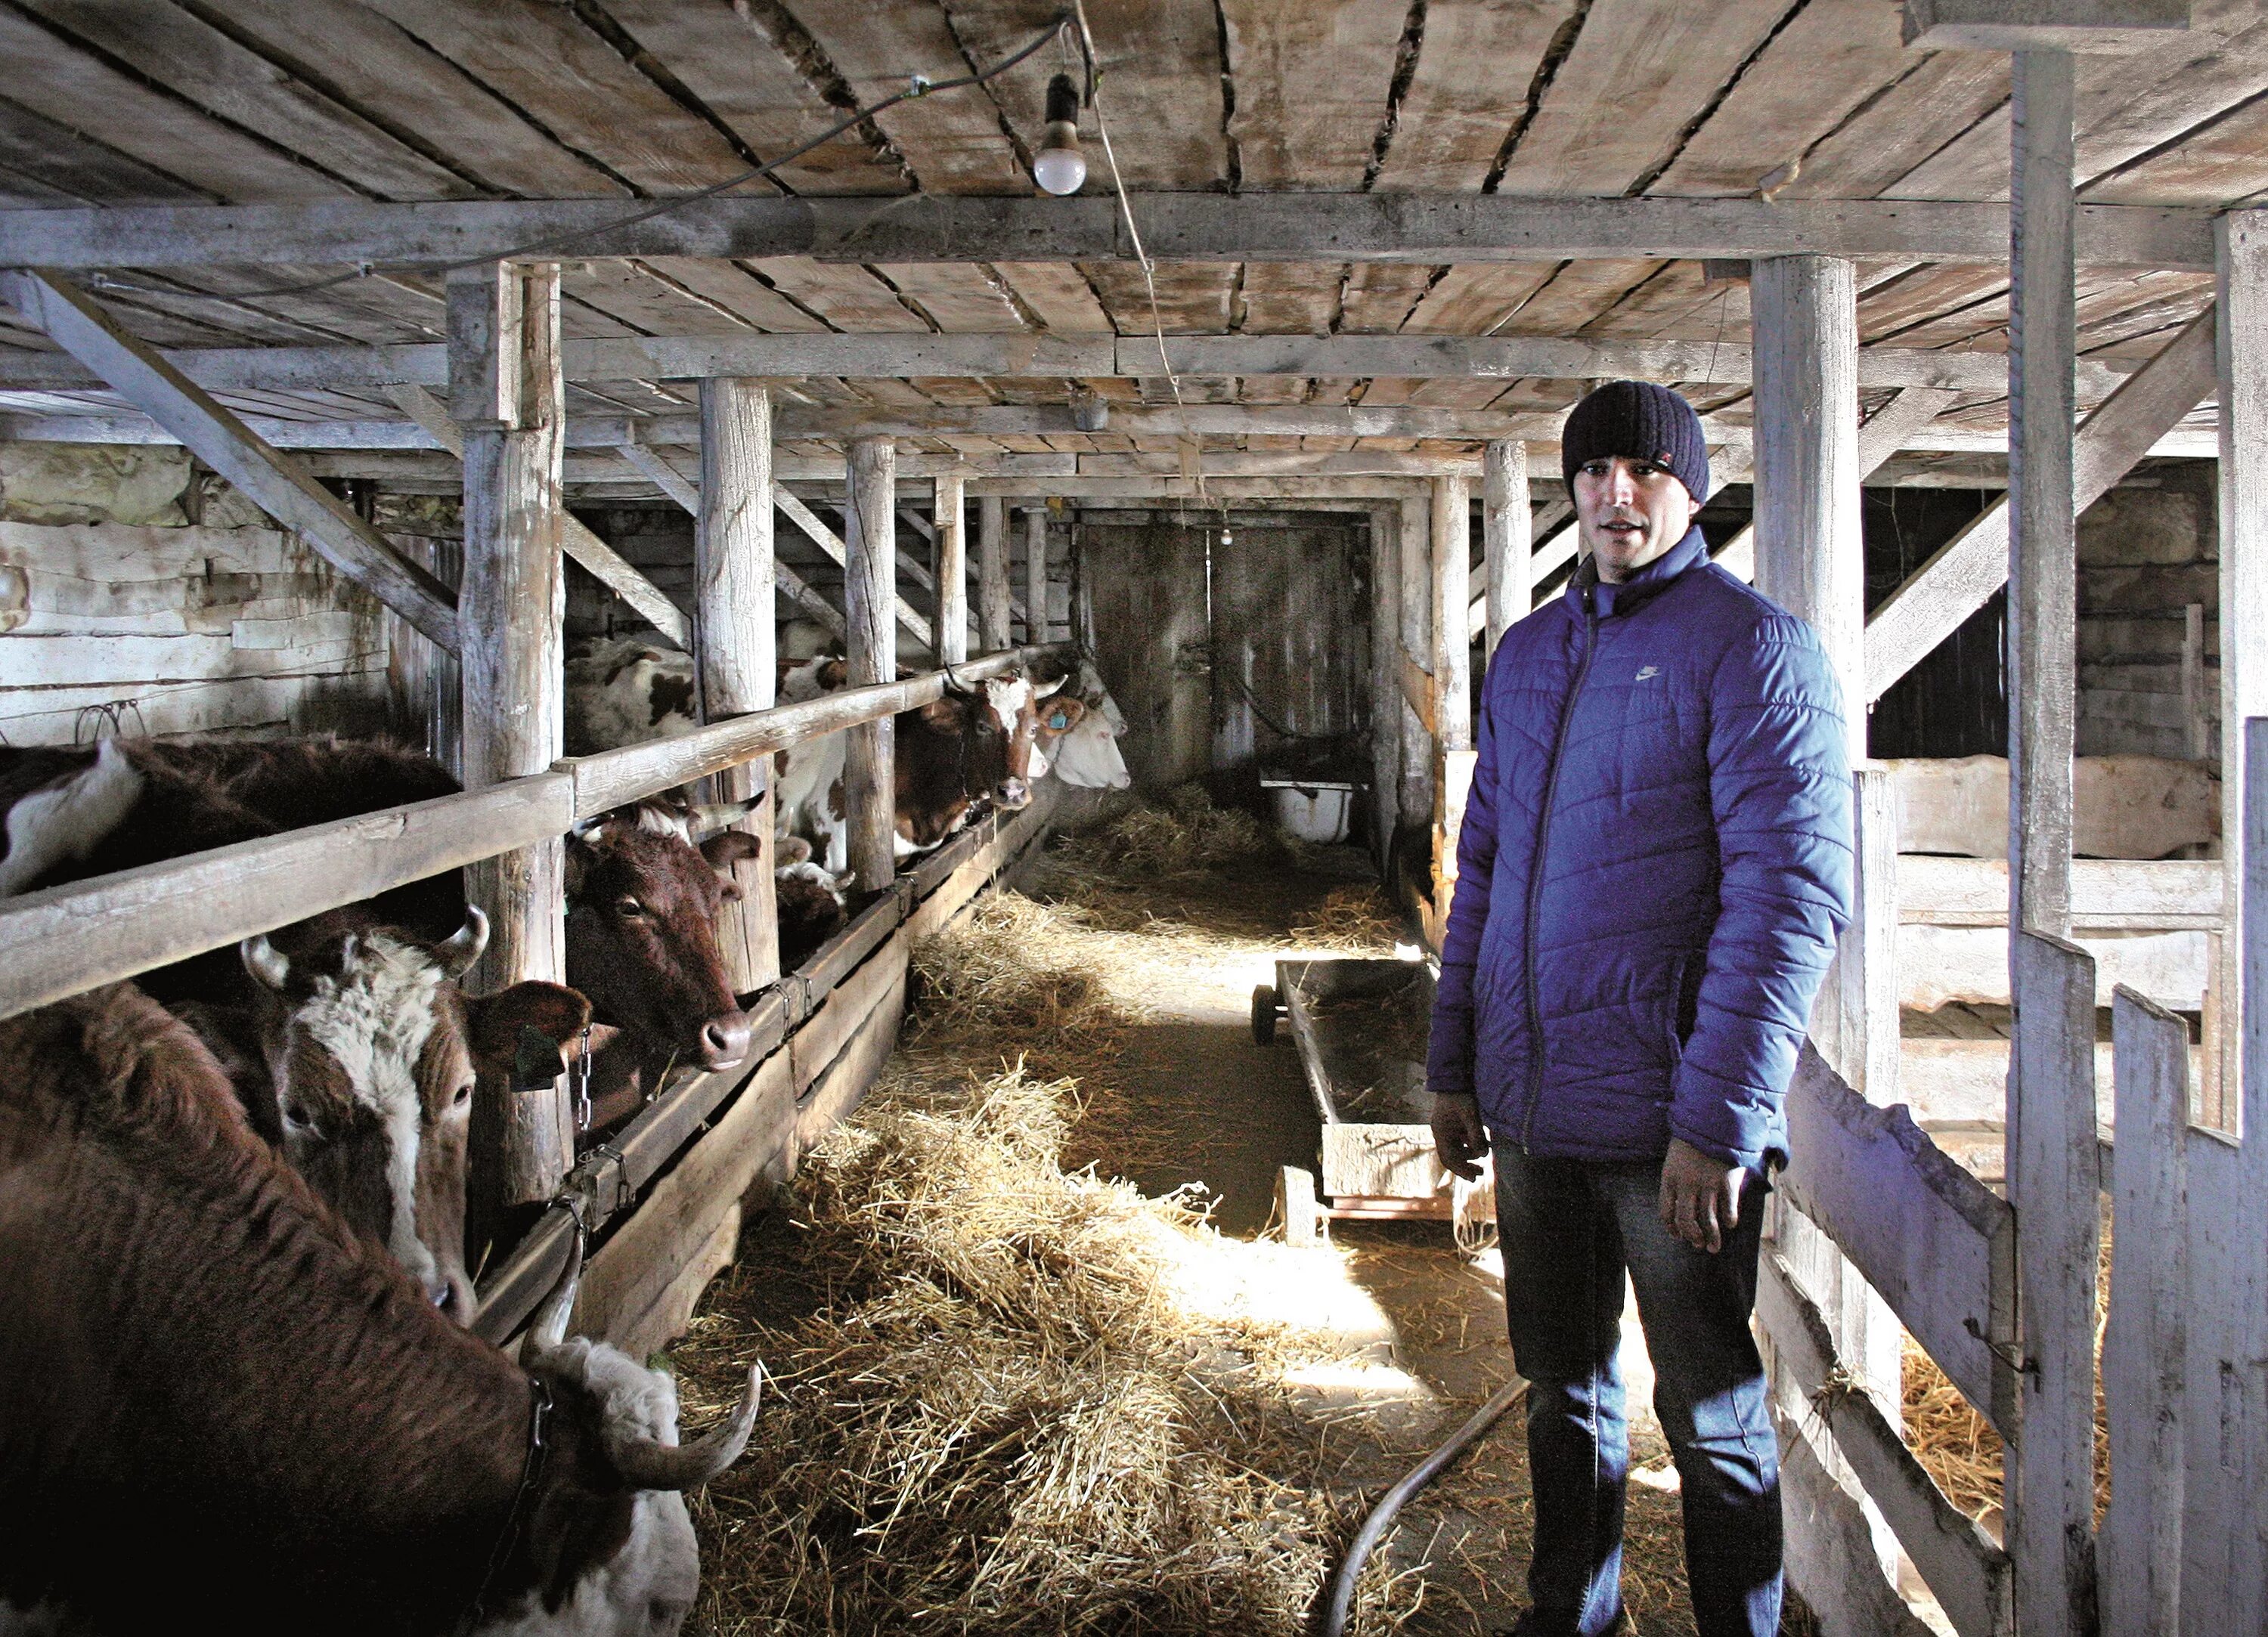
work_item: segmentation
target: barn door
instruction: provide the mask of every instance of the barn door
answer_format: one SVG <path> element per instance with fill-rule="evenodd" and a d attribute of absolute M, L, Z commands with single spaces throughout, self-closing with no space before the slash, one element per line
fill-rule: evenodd
<path fill-rule="evenodd" d="M 1233 768 L 1258 759 L 1272 767 L 1286 757 L 1346 756 L 1346 742 L 1365 726 L 1368 662 L 1367 553 L 1349 518 L 1337 513 L 1292 514 L 1256 525 L 1233 516 L 1207 533 L 1211 570 L 1212 767 Z M 1363 777 L 1366 772 L 1350 764 L 1348 776 Z"/>

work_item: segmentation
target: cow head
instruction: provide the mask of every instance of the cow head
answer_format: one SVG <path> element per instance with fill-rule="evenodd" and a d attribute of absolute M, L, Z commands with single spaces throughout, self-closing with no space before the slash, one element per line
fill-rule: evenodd
<path fill-rule="evenodd" d="M 759 840 L 727 830 L 696 845 L 690 838 L 701 829 L 742 815 L 745 806 L 705 809 L 644 804 L 609 813 L 571 836 L 568 850 L 566 956 L 570 980 L 591 999 L 595 1020 L 621 1027 L 634 1038 L 643 1055 L 658 1063 L 674 1058 L 711 1070 L 729 1069 L 744 1060 L 750 1046 L 750 1025 L 731 986 L 718 934 L 720 905 L 741 895 L 727 873 L 733 863 L 762 855 Z"/>
<path fill-rule="evenodd" d="M 1062 687 L 1062 679 L 1038 684 L 1024 675 L 1014 673 L 986 680 L 983 685 L 983 708 L 974 712 L 973 728 L 979 753 L 972 760 L 983 778 L 970 777 L 966 791 L 972 799 L 985 798 L 1002 810 L 1020 810 L 1030 804 L 1032 783 L 1046 771 L 1045 759 L 1037 753 L 1041 704 Z"/>
<path fill-rule="evenodd" d="M 558 985 L 527 981 L 482 1000 L 463 996 L 456 982 L 485 947 L 488 923 L 475 908 L 460 931 L 437 947 L 342 911 L 240 945 L 245 968 L 255 980 L 251 1026 L 267 1075 L 251 1106 L 253 1121 L 355 1230 L 387 1248 L 445 1314 L 461 1325 L 472 1318 L 473 1295 L 463 1258 L 468 1141 L 475 1082 L 481 1073 L 506 1074 L 523 1027 L 531 1027 L 555 1042 L 571 1040 L 589 1017 L 583 997 Z"/>
<path fill-rule="evenodd" d="M 728 1469 L 746 1448 L 759 1406 L 761 1370 L 752 1369 L 747 1391 L 724 1423 L 691 1444 L 678 1443 L 678 1402 L 668 1375 L 643 1368 L 609 1345 L 565 1337 L 580 1259 L 573 1255 L 560 1284 L 533 1319 L 521 1354 L 523 1366 L 552 1394 L 549 1452 L 511 1562 L 499 1566 L 498 1582 L 515 1589 L 478 1628 L 483 1633 L 554 1633 L 667 1637 L 680 1628 L 698 1592 L 698 1546 L 682 1494 Z"/>

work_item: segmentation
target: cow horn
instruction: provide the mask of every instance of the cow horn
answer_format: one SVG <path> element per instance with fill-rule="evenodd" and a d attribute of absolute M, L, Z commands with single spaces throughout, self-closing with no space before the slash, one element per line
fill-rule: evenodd
<path fill-rule="evenodd" d="M 248 973 L 266 987 L 281 992 L 284 987 L 289 978 L 290 958 L 275 948 L 265 933 L 243 940 L 239 945 L 240 957 Z"/>
<path fill-rule="evenodd" d="M 1035 699 L 1046 698 L 1055 694 L 1064 686 L 1068 679 L 1064 676 L 1058 676 L 1055 680 L 1043 686 L 1035 686 L 1034 695 Z"/>
<path fill-rule="evenodd" d="M 465 924 L 438 948 L 445 972 L 452 979 L 460 977 L 477 961 L 484 951 L 489 938 L 489 921 L 483 912 L 476 907 L 468 905 Z"/>
<path fill-rule="evenodd" d="M 608 1452 L 620 1475 L 630 1487 L 641 1490 L 683 1491 L 699 1487 L 732 1466 L 747 1447 L 760 1404 L 762 1365 L 751 1367 L 747 1391 L 725 1420 L 694 1443 L 683 1446 L 665 1444 L 642 1435 L 605 1437 Z"/>
<path fill-rule="evenodd" d="M 745 802 L 693 804 L 688 811 L 688 822 L 693 839 L 696 841 L 722 831 L 742 819 L 758 804 L 755 800 Z"/>
<path fill-rule="evenodd" d="M 582 1242 L 579 1233 L 570 1241 L 567 1257 L 560 1279 L 530 1319 L 521 1349 L 522 1362 L 531 1368 L 539 1365 L 565 1342 L 569 1321 L 576 1302 L 583 1261 Z"/>

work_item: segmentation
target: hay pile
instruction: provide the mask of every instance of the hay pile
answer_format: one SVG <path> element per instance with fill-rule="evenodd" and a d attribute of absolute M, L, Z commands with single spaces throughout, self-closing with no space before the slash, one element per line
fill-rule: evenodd
<path fill-rule="evenodd" d="M 1187 1204 L 1061 1168 L 1060 1149 L 1075 1113 L 1071 1082 L 1038 1080 L 1020 1068 L 954 1086 L 902 1076 L 808 1160 L 789 1222 L 726 1278 L 676 1357 L 688 1406 L 722 1407 L 751 1356 L 766 1360 L 774 1394 L 746 1458 L 701 1501 L 705 1624 L 718 1633 L 1297 1633 L 1351 1520 L 1316 1486 L 1282 1481 L 1308 1442 L 1278 1377 L 1298 1340 L 1208 1301 L 1226 1248 Z M 1398 1624 L 1373 1588 L 1366 1630 Z"/>
<path fill-rule="evenodd" d="M 1299 946 L 1364 952 L 1390 951 L 1401 932 L 1399 921 L 1383 893 L 1375 885 L 1359 884 L 1332 889 L 1308 919 L 1294 923 L 1290 929 L 1291 940 Z"/>
<path fill-rule="evenodd" d="M 1288 862 L 1296 845 L 1280 832 L 1263 825 L 1248 811 L 1216 807 L 1200 784 L 1181 785 L 1168 793 L 1162 806 L 1144 805 L 1125 812 L 1094 832 L 1069 839 L 1061 852 L 1065 862 L 1111 874 L 1130 876 L 1182 875 L 1220 865 L 1260 861 Z"/>

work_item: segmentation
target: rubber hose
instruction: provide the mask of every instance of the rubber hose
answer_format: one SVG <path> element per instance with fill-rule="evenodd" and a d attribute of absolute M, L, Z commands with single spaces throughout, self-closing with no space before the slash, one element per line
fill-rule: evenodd
<path fill-rule="evenodd" d="M 1322 1637 L 1343 1637 L 1360 1575 L 1368 1557 L 1403 1505 L 1489 1431 L 1525 1394 L 1528 1383 L 1516 1377 L 1498 1391 L 1459 1430 L 1393 1486 L 1366 1516 L 1333 1582 Z"/>

